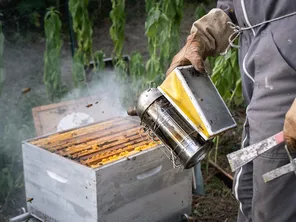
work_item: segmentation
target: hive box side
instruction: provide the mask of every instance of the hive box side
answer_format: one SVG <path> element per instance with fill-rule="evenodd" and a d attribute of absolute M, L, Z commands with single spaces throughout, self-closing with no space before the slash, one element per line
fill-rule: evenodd
<path fill-rule="evenodd" d="M 172 164 L 159 147 L 136 154 L 128 159 L 124 159 L 114 163 L 105 166 L 96 170 L 97 177 L 98 205 L 98 214 L 100 222 L 118 221 L 122 222 L 151 221 L 179 221 L 181 214 L 190 212 L 191 208 L 192 190 L 191 171 L 187 170 L 179 172 L 175 169 L 173 169 Z"/>
<path fill-rule="evenodd" d="M 24 175 L 25 179 L 26 193 L 27 198 L 33 198 L 32 202 L 28 204 L 28 209 L 40 218 L 47 221 L 72 221 L 70 222 L 79 221 L 97 221 L 97 210 L 95 176 L 94 170 L 86 167 L 71 160 L 67 159 L 26 142 L 22 144 L 23 155 Z"/>

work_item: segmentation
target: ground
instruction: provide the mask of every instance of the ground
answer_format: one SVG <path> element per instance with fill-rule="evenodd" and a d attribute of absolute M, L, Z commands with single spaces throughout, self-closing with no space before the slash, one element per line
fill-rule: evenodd
<path fill-rule="evenodd" d="M 4 57 L 5 79 L 2 93 L 0 99 L 1 108 L 0 109 L 0 125 L 6 125 L 5 129 L 0 127 L 0 134 L 9 138 L 19 134 L 18 142 L 33 136 L 32 131 L 19 133 L 19 128 L 9 131 L 7 125 L 8 121 L 12 125 L 24 127 L 33 127 L 32 122 L 31 107 L 52 103 L 46 95 L 46 91 L 43 82 L 43 56 L 45 44 L 44 36 L 39 34 L 30 33 L 25 36 L 14 37 L 6 40 L 5 45 Z M 203 161 L 203 171 L 206 188 L 206 196 L 194 196 L 192 218 L 196 221 L 235 221 L 238 205 L 231 192 L 223 183 L 214 176 L 215 170 L 210 167 L 206 170 L 207 161 Z M 145 17 L 139 14 L 131 16 L 127 20 L 125 36 L 124 53 L 128 55 L 134 51 L 141 52 L 144 58 L 147 59 L 149 55 L 147 51 L 147 41 L 144 30 Z M 98 50 L 102 49 L 108 58 L 110 56 L 113 48 L 112 42 L 109 36 L 110 21 L 106 18 L 94 26 L 94 48 Z M 240 129 L 223 136 L 219 144 L 219 154 L 217 159 L 217 163 L 228 171 L 225 153 L 230 152 L 239 144 Z M 62 55 L 62 63 L 63 81 L 67 82 L 71 81 L 71 56 L 69 39 L 65 37 Z M 185 9 L 183 21 L 181 27 L 181 44 L 183 44 L 189 32 L 192 23 L 195 19 L 195 10 L 196 6 L 188 4 Z M 24 203 L 24 199 L 23 192 L 16 201 L 21 204 L 12 204 L 11 206 L 19 206 Z M 242 111 L 236 111 L 236 118 L 240 123 L 243 118 Z M 31 91 L 25 94 L 21 93 L 24 88 L 31 88 Z M 17 213 L 14 209 L 9 209 L 9 214 Z M 0 206 L 0 214 L 4 207 Z M 214 152 L 210 157 L 214 159 Z M 18 145 L 15 149 L 19 149 Z"/>

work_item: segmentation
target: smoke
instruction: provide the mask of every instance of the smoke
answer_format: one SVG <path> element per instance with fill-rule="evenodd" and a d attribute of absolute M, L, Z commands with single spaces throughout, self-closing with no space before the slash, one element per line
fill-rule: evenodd
<path fill-rule="evenodd" d="M 127 116 L 127 111 L 126 113 L 127 108 L 128 98 L 133 97 L 129 93 L 128 86 L 130 86 L 119 79 L 119 75 L 116 71 L 112 70 L 103 70 L 105 71 L 96 72 L 92 74 L 100 77 L 86 85 L 88 86 L 80 88 L 76 88 L 72 90 L 63 98 L 61 103 L 68 101 L 77 101 L 77 106 L 72 108 L 67 111 L 67 115 L 63 115 L 63 117 L 59 123 L 60 124 L 56 127 L 60 130 L 64 130 L 70 128 L 82 126 L 90 123 L 95 122 L 102 121 L 120 116 Z"/>
<path fill-rule="evenodd" d="M 10 216 L 15 216 L 21 213 L 20 209 L 26 205 L 25 189 L 23 179 L 21 142 L 28 139 L 36 137 L 35 131 L 36 127 L 32 113 L 32 108 L 36 107 L 61 104 L 66 104 L 70 101 L 76 101 L 73 109 L 69 109 L 64 113 L 60 112 L 56 122 L 53 121 L 46 116 L 44 118 L 48 122 L 42 127 L 46 128 L 46 125 L 53 124 L 52 128 L 44 134 L 56 132 L 60 121 L 67 116 L 74 113 L 82 113 L 88 115 L 95 121 L 101 121 L 119 116 L 125 116 L 129 101 L 137 99 L 135 95 L 131 95 L 129 90 L 130 86 L 119 78 L 119 74 L 111 70 L 105 70 L 93 74 L 94 80 L 88 83 L 87 87 L 71 90 L 59 101 L 52 102 L 47 95 L 43 80 L 43 59 L 44 43 L 30 45 L 29 47 L 25 44 L 11 44 L 6 41 L 4 52 L 4 65 L 6 76 L 0 98 L 0 183 L 0 221 L 7 220 Z M 70 86 L 72 82 L 71 71 L 71 57 L 69 52 L 62 54 L 63 60 L 63 80 Z M 89 123 L 80 119 L 79 123 L 71 121 L 70 127 L 77 124 L 82 125 Z M 64 129 L 68 126 L 63 125 Z"/>

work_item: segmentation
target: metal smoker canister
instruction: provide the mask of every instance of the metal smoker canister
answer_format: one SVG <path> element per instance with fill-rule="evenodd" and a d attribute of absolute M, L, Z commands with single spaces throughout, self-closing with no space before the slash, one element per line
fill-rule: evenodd
<path fill-rule="evenodd" d="M 211 146 L 209 141 L 205 141 L 193 128 L 178 112 L 165 97 L 161 94 L 159 90 L 154 87 L 143 92 L 138 99 L 137 110 L 137 115 L 141 118 L 142 124 L 147 125 L 157 136 L 174 154 L 178 158 L 185 169 L 191 168 L 198 162 L 203 159 Z"/>

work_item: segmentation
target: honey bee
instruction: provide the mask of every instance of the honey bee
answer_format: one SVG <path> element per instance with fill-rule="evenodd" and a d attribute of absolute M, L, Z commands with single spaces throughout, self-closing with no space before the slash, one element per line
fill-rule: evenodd
<path fill-rule="evenodd" d="M 32 203 L 32 201 L 35 199 L 33 198 L 27 198 L 27 202 Z"/>
<path fill-rule="evenodd" d="M 22 90 L 22 94 L 25 94 L 31 91 L 31 88 L 25 88 Z"/>

